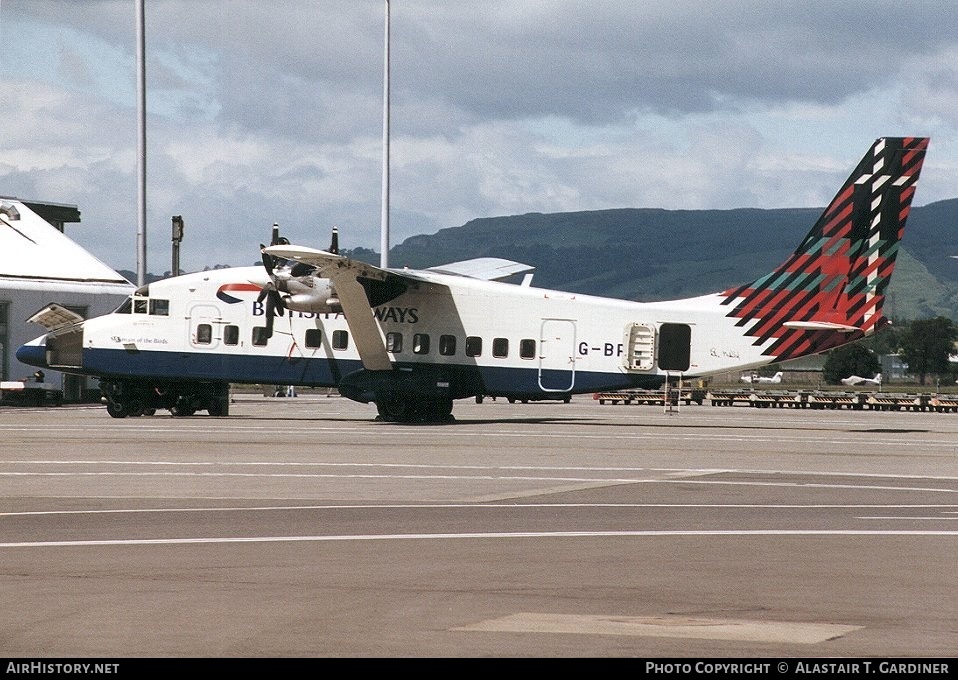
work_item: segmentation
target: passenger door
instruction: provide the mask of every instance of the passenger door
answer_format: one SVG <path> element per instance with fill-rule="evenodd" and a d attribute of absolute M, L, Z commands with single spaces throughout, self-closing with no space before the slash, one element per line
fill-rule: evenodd
<path fill-rule="evenodd" d="M 223 321 L 220 310 L 216 306 L 205 303 L 197 303 L 188 308 L 188 324 L 189 342 L 191 347 L 201 349 L 212 349 L 218 346 L 222 338 L 222 331 Z"/>
<path fill-rule="evenodd" d="M 567 319 L 542 319 L 539 347 L 539 386 L 545 392 L 566 392 L 573 388 L 575 380 L 575 352 L 576 330 L 575 321 Z"/>

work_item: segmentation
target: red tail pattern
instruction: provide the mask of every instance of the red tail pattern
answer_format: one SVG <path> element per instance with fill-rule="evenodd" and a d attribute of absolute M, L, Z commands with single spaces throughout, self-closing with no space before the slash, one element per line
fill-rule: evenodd
<path fill-rule="evenodd" d="M 794 253 L 774 271 L 746 285 L 723 292 L 723 304 L 733 306 L 727 316 L 739 318 L 737 325 L 745 327 L 745 334 L 755 338 L 755 345 L 768 345 L 762 353 L 783 360 L 824 351 L 854 338 L 870 334 L 886 323 L 882 310 L 887 286 L 894 267 L 899 245 L 929 140 L 924 137 L 884 138 L 877 140 Z"/>

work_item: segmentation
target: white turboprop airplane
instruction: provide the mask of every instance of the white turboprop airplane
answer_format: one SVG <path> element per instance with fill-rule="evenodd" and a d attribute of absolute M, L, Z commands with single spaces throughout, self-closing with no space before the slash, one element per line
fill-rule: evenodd
<path fill-rule="evenodd" d="M 855 375 L 850 376 L 846 378 L 841 379 L 840 382 L 845 385 L 851 386 L 864 385 L 873 385 L 880 386 L 882 381 L 882 376 L 880 372 L 872 378 L 867 378 Z"/>
<path fill-rule="evenodd" d="M 141 288 L 110 315 L 63 324 L 17 350 L 18 360 L 35 366 L 98 376 L 110 416 L 123 417 L 168 408 L 178 415 L 205 409 L 213 416 L 229 413 L 229 383 L 256 383 L 336 387 L 345 398 L 376 405 L 382 421 L 439 421 L 449 419 L 455 400 L 483 395 L 525 400 L 568 398 L 572 394 L 662 385 L 669 376 L 700 377 L 758 367 L 832 349 L 872 334 L 887 322 L 881 311 L 927 147 L 927 137 L 877 139 L 792 255 L 775 270 L 751 282 L 716 293 L 682 300 L 642 303 L 537 288 L 499 280 L 533 268 L 506 260 L 480 259 L 421 270 L 385 269 L 340 255 L 335 244 L 327 251 L 277 242 L 262 249 L 264 266 L 206 271 L 163 280 Z"/>
<path fill-rule="evenodd" d="M 777 384 L 782 382 L 783 372 L 776 372 L 773 376 L 769 377 L 750 374 L 741 376 L 741 380 L 744 382 L 754 384 Z"/>

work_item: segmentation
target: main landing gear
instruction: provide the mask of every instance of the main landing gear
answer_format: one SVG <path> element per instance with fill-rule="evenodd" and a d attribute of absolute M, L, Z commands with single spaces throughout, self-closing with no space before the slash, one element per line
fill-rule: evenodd
<path fill-rule="evenodd" d="M 453 400 L 447 398 L 425 399 L 412 399 L 399 397 L 380 399 L 376 403 L 379 419 L 385 422 L 403 422 L 414 423 L 437 422 L 448 422 L 454 419 L 452 415 Z"/>
<path fill-rule="evenodd" d="M 227 416 L 229 412 L 229 383 L 178 383 L 160 386 L 136 383 L 128 381 L 101 381 L 100 386 L 108 414 L 115 418 L 135 417 L 154 414 L 159 409 L 168 409 L 173 416 L 191 416 L 200 411 L 205 410 L 212 416 Z"/>

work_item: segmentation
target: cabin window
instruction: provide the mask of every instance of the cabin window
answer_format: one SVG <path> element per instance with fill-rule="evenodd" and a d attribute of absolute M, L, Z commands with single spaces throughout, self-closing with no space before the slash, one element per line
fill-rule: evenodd
<path fill-rule="evenodd" d="M 386 334 L 386 348 L 388 352 L 395 353 L 402 352 L 403 344 L 403 338 L 402 333 L 396 332 L 390 332 Z"/>
<path fill-rule="evenodd" d="M 264 326 L 256 326 L 252 328 L 252 344 L 255 346 L 266 346 L 269 338 L 269 334 L 268 329 Z"/>
<path fill-rule="evenodd" d="M 509 348 L 509 341 L 505 338 L 495 338 L 493 341 L 492 353 L 495 358 L 504 358 L 508 356 Z"/>
<path fill-rule="evenodd" d="M 135 298 L 133 301 L 133 312 L 137 314 L 148 314 L 148 300 L 144 298 Z"/>
<path fill-rule="evenodd" d="M 465 344 L 465 354 L 470 357 L 477 357 L 482 355 L 482 338 L 475 336 L 467 336 Z"/>
<path fill-rule="evenodd" d="M 322 331 L 319 329 L 313 328 L 305 330 L 305 344 L 307 348 L 318 348 L 322 346 Z"/>
<path fill-rule="evenodd" d="M 149 313 L 152 315 L 169 316 L 169 300 L 165 299 L 150 299 L 150 309 Z"/>
<path fill-rule="evenodd" d="M 536 341 L 533 339 L 522 339 L 520 342 L 520 357 L 524 359 L 534 359 L 536 356 Z"/>
<path fill-rule="evenodd" d="M 430 347 L 430 338 L 429 334 L 417 333 L 413 337 L 413 352 L 417 354 L 428 354 Z"/>
<path fill-rule="evenodd" d="M 332 335 L 332 345 L 335 350 L 344 350 L 348 348 L 349 340 L 348 332 L 344 330 L 335 330 Z"/>
<path fill-rule="evenodd" d="M 196 338 L 196 344 L 210 344 L 212 340 L 212 326 L 206 323 L 197 325 Z"/>
<path fill-rule="evenodd" d="M 223 330 L 223 340 L 225 345 L 238 345 L 239 339 L 239 327 L 235 325 L 226 325 Z"/>
<path fill-rule="evenodd" d="M 440 336 L 439 343 L 439 354 L 445 356 L 453 356 L 456 352 L 456 336 L 445 334 Z"/>

